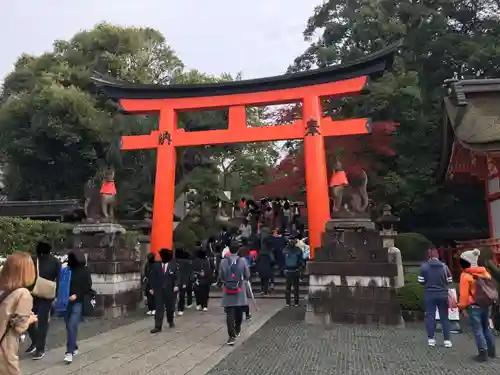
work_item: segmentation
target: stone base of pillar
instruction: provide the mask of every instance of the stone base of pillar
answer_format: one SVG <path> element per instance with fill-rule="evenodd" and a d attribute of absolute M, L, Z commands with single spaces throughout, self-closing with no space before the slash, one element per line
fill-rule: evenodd
<path fill-rule="evenodd" d="M 358 222 L 344 225 L 337 223 L 328 223 L 323 238 L 323 246 L 315 252 L 315 260 L 307 263 L 307 271 L 310 276 L 309 283 L 308 305 L 306 315 L 306 323 L 326 325 L 337 323 L 368 324 L 400 326 L 405 324 L 402 317 L 395 284 L 397 276 L 397 266 L 389 262 L 388 250 L 382 247 L 382 242 L 379 232 L 373 229 L 372 225 L 362 225 Z"/>
<path fill-rule="evenodd" d="M 75 227 L 73 231 L 74 235 L 74 245 L 80 248 L 86 254 L 88 266 L 92 275 L 93 289 L 97 292 L 95 315 L 113 318 L 124 316 L 138 308 L 142 300 L 140 250 L 135 241 L 130 241 L 124 228 L 120 224 L 102 223 L 98 224 L 82 224 Z"/>

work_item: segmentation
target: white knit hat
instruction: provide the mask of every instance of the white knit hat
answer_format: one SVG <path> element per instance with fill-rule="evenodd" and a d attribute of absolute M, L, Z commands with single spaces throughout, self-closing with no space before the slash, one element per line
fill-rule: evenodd
<path fill-rule="evenodd" d="M 478 265 L 478 259 L 480 255 L 480 250 L 476 248 L 476 249 L 471 250 L 461 253 L 460 258 L 463 259 L 471 264 L 471 267 L 477 267 Z"/>

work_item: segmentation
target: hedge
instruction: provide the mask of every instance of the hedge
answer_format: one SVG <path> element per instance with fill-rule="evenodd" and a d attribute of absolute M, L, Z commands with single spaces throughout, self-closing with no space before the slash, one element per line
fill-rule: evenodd
<path fill-rule="evenodd" d="M 434 246 L 431 241 L 421 234 L 417 233 L 401 233 L 396 236 L 395 241 L 395 246 L 400 249 L 402 257 L 403 262 L 414 261 L 422 261 L 427 259 L 427 252 L 429 248 L 433 248 Z"/>
<path fill-rule="evenodd" d="M 0 255 L 8 255 L 16 251 L 23 251 L 30 252 L 34 250 L 38 241 L 44 241 L 49 243 L 54 247 L 54 252 L 63 251 L 66 247 L 66 242 L 70 235 L 73 225 L 58 222 L 44 221 L 16 218 L 4 217 L 0 217 Z"/>
<path fill-rule="evenodd" d="M 424 287 L 417 282 L 418 275 L 413 273 L 409 273 L 405 275 L 405 284 L 398 292 L 398 296 L 402 310 L 414 311 L 425 312 L 424 295 Z"/>

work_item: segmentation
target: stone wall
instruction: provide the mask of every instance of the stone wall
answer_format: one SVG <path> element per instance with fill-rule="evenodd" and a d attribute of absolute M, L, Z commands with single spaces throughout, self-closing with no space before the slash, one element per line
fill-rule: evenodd
<path fill-rule="evenodd" d="M 367 222 L 365 226 L 345 225 L 327 225 L 322 247 L 316 251 L 314 261 L 308 262 L 307 269 L 310 276 L 309 283 L 308 307 L 306 322 L 320 324 L 347 323 L 401 325 L 402 321 L 400 307 L 397 297 L 396 281 L 398 274 L 397 265 L 390 262 L 387 248 L 383 248 L 381 236 L 378 231 L 374 229 L 373 224 Z"/>
<path fill-rule="evenodd" d="M 75 237 L 74 242 L 86 255 L 88 266 L 92 275 L 93 289 L 97 292 L 96 304 L 95 316 L 117 317 L 125 315 L 129 312 L 138 309 L 142 300 L 141 279 L 141 253 L 139 243 L 126 238 L 126 230 L 118 224 L 81 224 L 74 228 Z"/>

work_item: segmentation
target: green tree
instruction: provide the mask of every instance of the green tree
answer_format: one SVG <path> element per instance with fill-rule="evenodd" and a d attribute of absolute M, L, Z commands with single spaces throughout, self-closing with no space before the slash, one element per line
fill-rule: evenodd
<path fill-rule="evenodd" d="M 317 7 L 309 20 L 303 36 L 312 43 L 304 54 L 296 59 L 289 71 L 297 71 L 351 61 L 367 53 L 374 52 L 395 41 L 404 38 L 404 46 L 395 62 L 393 72 L 387 73 L 373 85 L 370 94 L 351 100 L 328 100 L 325 108 L 332 116 L 369 116 L 375 120 L 393 120 L 400 123 L 396 139 L 397 158 L 382 160 L 387 169 L 375 186 L 374 196 L 379 201 L 391 203 L 409 227 L 441 225 L 446 222 L 450 225 L 452 218 L 461 217 L 460 225 L 481 226 L 486 222 L 477 222 L 477 217 L 486 216 L 471 214 L 485 211 L 483 201 L 476 188 L 460 188 L 452 192 L 438 181 L 436 171 L 439 160 L 442 115 L 443 81 L 457 73 L 470 76 L 480 73 L 486 76 L 500 76 L 500 11 L 498 1 L 486 0 L 438 0 L 430 2 L 417 2 L 409 0 L 356 0 L 350 1 L 330 0 Z M 469 214 L 457 215 L 465 205 Z"/>
<path fill-rule="evenodd" d="M 39 56 L 22 55 L 17 61 L 13 72 L 5 78 L 0 97 L 0 159 L 7 162 L 6 189 L 11 199 L 49 199 L 73 197 L 82 197 L 84 183 L 106 164 L 116 168 L 120 211 L 136 210 L 144 204 L 152 202 L 154 181 L 156 173 L 156 152 L 152 150 L 121 152 L 119 145 L 120 135 L 148 134 L 157 127 L 158 119 L 154 116 L 124 116 L 117 113 L 117 106 L 93 85 L 91 78 L 94 71 L 122 80 L 136 83 L 163 84 L 211 83 L 241 79 L 240 74 L 234 78 L 227 74 L 217 77 L 204 74 L 196 70 L 185 71 L 182 63 L 158 31 L 147 28 L 125 28 L 102 23 L 89 30 L 80 32 L 68 41 L 55 41 L 53 51 Z M 216 167 L 223 154 L 225 159 L 238 158 L 224 178 L 234 180 L 234 176 L 246 176 L 240 184 L 234 183 L 232 188 L 248 191 L 252 181 L 263 179 L 265 174 L 262 161 L 267 150 L 273 151 L 270 145 L 254 146 L 231 146 L 197 147 L 177 150 L 177 195 L 191 186 L 206 189 L 208 185 L 213 190 L 222 188 L 225 184 L 212 184 L 213 176 L 219 177 L 220 169 Z M 179 113 L 179 126 L 189 131 L 220 129 L 227 127 L 227 110 Z M 190 181 L 189 174 L 198 169 Z"/>
<path fill-rule="evenodd" d="M 84 182 L 95 173 L 100 164 L 117 166 L 119 184 L 123 181 L 125 188 L 134 189 L 134 180 L 143 186 L 151 182 L 151 171 L 154 160 L 152 153 L 141 152 L 123 158 L 118 150 L 119 136 L 125 131 L 135 133 L 149 133 L 155 126 L 157 120 L 144 117 L 127 118 L 116 114 L 116 106 L 95 88 L 90 79 L 95 70 L 117 78 L 134 82 L 167 84 L 182 73 L 183 65 L 159 32 L 151 29 L 118 27 L 103 23 L 90 30 L 78 33 L 70 41 L 55 41 L 53 51 L 38 57 L 24 55 L 17 61 L 14 71 L 5 78 L 0 102 L 0 145 L 9 165 L 6 181 L 8 194 L 15 199 L 50 199 L 64 197 L 82 197 Z"/>

